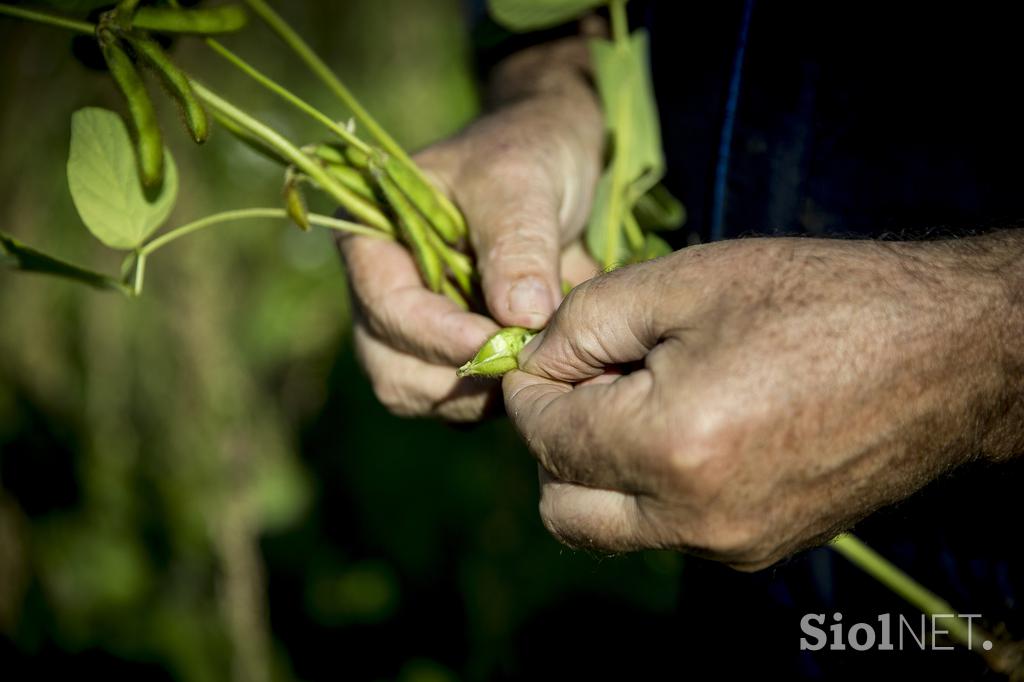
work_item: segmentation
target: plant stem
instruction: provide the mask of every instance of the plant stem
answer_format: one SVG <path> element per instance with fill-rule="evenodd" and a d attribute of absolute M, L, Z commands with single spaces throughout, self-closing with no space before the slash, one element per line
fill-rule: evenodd
<path fill-rule="evenodd" d="M 362 106 L 349 90 L 301 36 L 278 14 L 263 0 L 245 0 L 246 4 L 277 34 L 342 102 L 386 151 L 404 161 L 411 163 L 406 153 L 394 140 L 372 117 Z"/>
<path fill-rule="evenodd" d="M 613 0 L 610 4 L 610 12 L 612 27 L 612 35 L 614 43 L 621 47 L 628 41 L 629 36 L 628 19 L 626 9 L 626 0 Z"/>
<path fill-rule="evenodd" d="M 58 15 L 26 9 L 5 4 L 0 4 L 0 13 L 10 16 L 38 23 L 72 30 L 82 33 L 91 34 L 95 33 L 95 26 L 91 23 L 63 17 Z"/>
<path fill-rule="evenodd" d="M 145 257 L 173 241 L 203 229 L 229 222 L 252 219 L 288 219 L 287 212 L 280 208 L 249 208 L 225 211 L 207 216 L 174 229 L 163 234 L 141 247 L 138 252 L 140 257 Z M 323 227 L 344 232 L 380 238 L 388 238 L 378 230 L 355 223 L 318 214 L 308 214 L 310 223 Z"/>
<path fill-rule="evenodd" d="M 371 147 L 360 139 L 356 135 L 327 116 L 317 109 L 265 75 L 215 39 L 208 38 L 206 42 L 208 46 L 243 72 L 274 93 L 284 100 L 322 124 L 344 141 L 367 154 L 373 153 Z"/>
<path fill-rule="evenodd" d="M 353 215 L 373 227 L 388 234 L 394 234 L 394 228 L 389 219 L 374 206 L 332 178 L 320 165 L 274 130 L 247 114 L 197 82 L 193 80 L 192 85 L 197 94 L 219 113 L 228 117 L 264 142 L 307 175 Z"/>
<path fill-rule="evenodd" d="M 284 19 L 279 15 L 263 0 L 245 0 L 246 4 L 273 30 L 345 105 L 359 122 L 386 152 L 410 169 L 424 185 L 436 193 L 440 204 L 453 220 L 460 231 L 465 232 L 465 222 L 461 213 L 446 195 L 436 189 L 432 182 L 404 150 L 369 113 L 327 65 Z"/>
<path fill-rule="evenodd" d="M 834 549 L 864 571 L 917 608 L 928 617 L 945 616 L 946 626 L 951 639 L 968 648 L 973 648 L 975 639 L 983 639 L 985 635 L 984 631 L 977 627 L 972 627 L 962 619 L 958 617 L 959 613 L 947 602 L 927 589 L 904 572 L 851 534 L 845 533 L 834 539 L 831 544 Z"/>

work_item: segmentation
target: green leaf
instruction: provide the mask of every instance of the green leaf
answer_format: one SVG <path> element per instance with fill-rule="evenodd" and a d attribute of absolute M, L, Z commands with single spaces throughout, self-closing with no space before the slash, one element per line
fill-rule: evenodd
<path fill-rule="evenodd" d="M 616 267 L 630 261 L 630 255 L 623 230 L 623 203 L 627 186 L 615 181 L 615 171 L 614 162 L 605 170 L 596 187 L 591 213 L 585 236 L 585 243 L 590 254 L 606 269 Z"/>
<path fill-rule="evenodd" d="M 649 72 L 649 45 L 646 32 L 638 30 L 627 39 L 617 42 L 602 40 L 590 41 L 597 82 L 609 135 L 610 163 L 598 185 L 586 235 L 587 246 L 593 256 L 607 269 L 629 261 L 630 255 L 623 232 L 625 221 L 636 202 L 664 176 L 664 160 L 656 105 Z"/>
<path fill-rule="evenodd" d="M 673 252 L 672 247 L 663 239 L 655 234 L 649 233 L 645 235 L 645 244 L 643 253 L 640 254 L 639 261 L 645 261 L 667 255 Z"/>
<path fill-rule="evenodd" d="M 646 31 L 638 30 L 631 35 L 630 93 L 632 108 L 628 123 L 632 128 L 630 137 L 634 146 L 629 155 L 632 164 L 631 169 L 636 171 L 637 175 L 631 186 L 632 205 L 664 176 L 665 168 L 659 116 L 650 71 L 650 56 L 649 39 Z"/>
<path fill-rule="evenodd" d="M 634 208 L 634 212 L 641 227 L 644 231 L 655 230 L 674 230 L 679 228 L 686 222 L 686 211 L 682 203 L 672 195 L 664 185 L 659 183 L 653 187 L 638 200 Z"/>
<path fill-rule="evenodd" d="M 178 188 L 177 168 L 169 152 L 165 149 L 166 166 L 164 182 L 156 196 L 151 199 L 147 197 L 138 175 L 133 146 L 124 122 L 115 112 L 97 108 L 85 108 L 73 113 L 71 140 L 67 169 L 69 186 L 74 204 L 85 225 L 96 238 L 111 248 L 126 250 L 137 248 L 166 220 L 173 207 Z"/>
<path fill-rule="evenodd" d="M 624 172 L 633 188 L 634 202 L 664 175 L 664 166 L 659 119 L 649 69 L 649 41 L 646 31 L 637 30 L 622 44 L 604 40 L 591 40 L 591 51 L 595 67 L 597 84 L 614 150 L 625 162 Z"/>
<path fill-rule="evenodd" d="M 65 278 L 97 288 L 124 291 L 123 285 L 117 280 L 106 275 L 81 268 L 31 248 L 6 234 L 0 232 L 0 263 L 15 269 Z"/>
<path fill-rule="evenodd" d="M 513 31 L 528 31 L 551 27 L 579 17 L 592 8 L 607 4 L 607 0 L 488 0 L 490 15 L 500 24 Z"/>

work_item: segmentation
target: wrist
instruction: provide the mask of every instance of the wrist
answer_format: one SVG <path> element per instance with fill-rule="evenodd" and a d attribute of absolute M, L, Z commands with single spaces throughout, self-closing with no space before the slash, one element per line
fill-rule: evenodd
<path fill-rule="evenodd" d="M 999 348 L 997 352 L 998 368 L 1003 380 L 1000 409 L 1004 413 L 988 439 L 985 453 L 995 460 L 1005 460 L 1024 455 L 1024 230 L 1017 229 L 995 233 L 983 239 L 990 248 L 986 262 L 991 276 L 999 282 L 1002 297 L 1000 302 L 996 337 Z"/>
<path fill-rule="evenodd" d="M 975 454 L 992 461 L 1002 461 L 1024 454 L 1024 231 L 1008 230 L 970 238 L 921 243 L 916 245 L 929 254 L 923 260 L 932 271 L 919 273 L 927 282 L 933 278 L 947 282 L 947 287 L 935 287 L 933 297 L 948 297 L 949 335 L 936 340 L 953 348 L 959 347 L 964 350 L 950 359 L 961 366 L 970 366 L 975 394 L 968 416 L 976 432 L 973 436 Z M 966 351 L 968 342 L 973 350 Z"/>

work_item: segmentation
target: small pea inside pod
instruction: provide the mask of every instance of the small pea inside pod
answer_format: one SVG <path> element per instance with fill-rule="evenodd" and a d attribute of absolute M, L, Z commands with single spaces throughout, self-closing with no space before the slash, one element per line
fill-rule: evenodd
<path fill-rule="evenodd" d="M 471 376 L 499 377 L 518 368 L 518 354 L 538 332 L 520 327 L 508 327 L 502 329 L 489 338 L 472 359 L 456 371 L 459 377 Z"/>

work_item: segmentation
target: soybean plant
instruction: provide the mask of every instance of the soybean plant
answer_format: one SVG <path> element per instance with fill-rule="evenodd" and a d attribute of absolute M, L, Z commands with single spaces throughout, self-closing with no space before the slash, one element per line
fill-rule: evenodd
<path fill-rule="evenodd" d="M 287 217 L 305 231 L 315 226 L 400 241 L 411 251 L 427 286 L 467 308 L 476 297 L 477 277 L 467 253 L 466 224 L 461 212 L 425 175 L 294 30 L 263 0 L 246 0 L 245 4 L 291 48 L 341 101 L 354 118 L 341 124 L 265 75 L 214 38 L 244 28 L 248 15 L 242 5 L 224 5 L 214 8 L 184 9 L 174 0 L 146 7 L 138 0 L 122 0 L 93 23 L 0 3 L 0 13 L 94 36 L 114 82 L 124 98 L 129 127 L 115 113 L 89 107 L 74 114 L 67 172 L 72 198 L 82 220 L 95 237 L 111 248 L 127 251 L 121 277 L 113 277 L 62 262 L 4 235 L 0 241 L 4 260 L 15 268 L 67 277 L 89 285 L 117 289 L 136 296 L 142 292 L 146 259 L 165 244 L 203 228 L 247 218 Z M 247 208 L 216 213 L 155 236 L 176 200 L 177 177 L 173 159 L 164 142 L 153 101 L 140 71 L 154 71 L 180 110 L 190 138 L 201 145 L 209 135 L 211 117 L 227 131 L 283 165 L 283 208 Z M 212 51 L 292 107 L 321 124 L 330 139 L 301 147 L 180 69 L 154 36 L 162 34 L 192 35 L 203 39 Z M 309 187 L 324 192 L 345 211 L 349 220 L 308 213 L 304 192 Z"/>

